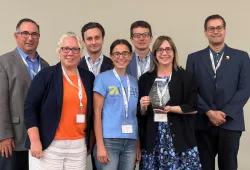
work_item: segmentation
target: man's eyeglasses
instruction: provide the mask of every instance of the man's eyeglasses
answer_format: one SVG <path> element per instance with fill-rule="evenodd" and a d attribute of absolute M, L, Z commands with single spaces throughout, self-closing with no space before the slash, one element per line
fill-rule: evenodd
<path fill-rule="evenodd" d="M 206 28 L 207 31 L 211 33 L 215 32 L 216 29 L 218 32 L 222 32 L 220 31 L 224 30 L 225 26 L 221 25 L 216 27 L 211 26 Z"/>
<path fill-rule="evenodd" d="M 122 55 L 124 58 L 128 58 L 131 54 L 130 52 L 126 51 L 125 51 L 121 53 L 119 52 L 115 52 L 111 54 L 113 57 L 118 58 Z"/>
<path fill-rule="evenodd" d="M 65 47 L 61 47 L 62 52 L 67 53 L 69 53 L 71 50 L 73 54 L 79 54 L 80 52 L 80 48 L 73 48 Z"/>
<path fill-rule="evenodd" d="M 159 48 L 155 51 L 159 54 L 161 54 L 165 51 L 167 52 L 165 53 L 170 53 L 174 50 L 170 47 L 166 47 L 165 49 L 163 48 Z"/>
<path fill-rule="evenodd" d="M 133 34 L 133 38 L 140 38 L 142 35 L 143 38 L 147 38 L 151 36 L 151 33 L 147 32 L 143 33 L 135 33 Z"/>
<path fill-rule="evenodd" d="M 24 32 L 17 32 L 17 34 L 20 34 L 22 38 L 26 38 L 24 39 L 29 38 L 30 35 L 33 39 L 38 39 L 40 36 L 40 34 L 36 32 L 33 32 L 31 33 L 27 31 L 22 31 Z"/>

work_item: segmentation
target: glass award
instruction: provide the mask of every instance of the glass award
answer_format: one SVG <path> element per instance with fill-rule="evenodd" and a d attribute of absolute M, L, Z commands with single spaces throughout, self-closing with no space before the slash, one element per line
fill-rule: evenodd
<path fill-rule="evenodd" d="M 155 109 L 163 109 L 163 106 L 160 101 L 161 100 L 158 94 L 157 89 L 157 81 L 154 81 L 153 86 L 151 88 L 149 95 L 151 99 L 152 108 Z"/>

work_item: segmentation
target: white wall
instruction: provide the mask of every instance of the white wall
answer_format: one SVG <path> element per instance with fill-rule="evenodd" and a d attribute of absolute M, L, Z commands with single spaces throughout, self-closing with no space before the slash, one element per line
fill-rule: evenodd
<path fill-rule="evenodd" d="M 8 51 L 13 50 L 16 46 L 13 35 L 17 22 L 22 18 L 27 17 L 35 20 L 41 26 L 41 35 L 39 48 L 38 50 L 41 56 L 47 60 L 50 64 L 54 64 L 58 62 L 58 58 L 55 52 L 57 43 L 61 34 L 67 31 L 72 31 L 80 35 L 81 27 L 89 21 L 95 21 L 101 23 L 105 29 L 106 33 L 105 42 L 103 49 L 104 53 L 108 54 L 110 45 L 116 38 L 124 38 L 129 40 L 129 31 L 131 23 L 137 20 L 146 20 L 152 25 L 154 39 L 161 35 L 170 35 L 176 43 L 179 53 L 181 65 L 185 66 L 186 58 L 188 54 L 194 51 L 207 47 L 207 41 L 203 33 L 203 26 L 205 18 L 209 15 L 218 13 L 224 17 L 227 23 L 227 36 L 226 41 L 229 46 L 244 50 L 250 53 L 249 43 L 250 39 L 250 25 L 249 21 L 250 11 L 250 1 L 246 0 L 231 1 L 225 0 L 212 0 L 208 1 L 196 0 L 185 1 L 181 0 L 151 0 L 105 0 L 73 0 L 69 1 L 61 0 L 44 0 L 40 1 L 28 0 L 0 0 L 0 19 L 1 23 L 0 28 L 1 39 L 0 44 L 0 55 Z M 250 132 L 247 131 L 242 134 L 239 156 L 239 170 L 246 170 L 250 169 L 248 166 L 250 147 L 247 145 L 250 144 Z M 245 107 L 246 130 L 250 130 L 250 101 Z"/>

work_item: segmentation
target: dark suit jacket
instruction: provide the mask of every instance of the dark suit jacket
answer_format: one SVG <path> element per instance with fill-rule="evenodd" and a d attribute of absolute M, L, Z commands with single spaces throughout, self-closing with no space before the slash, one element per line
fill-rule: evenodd
<path fill-rule="evenodd" d="M 27 129 L 34 127 L 38 127 L 43 150 L 47 148 L 51 143 L 55 136 L 59 123 L 61 115 L 62 106 L 63 98 L 63 76 L 62 72 L 61 63 L 58 63 L 57 65 L 49 67 L 39 72 L 32 82 L 28 91 L 27 96 L 25 101 L 24 112 L 25 124 Z M 93 86 L 94 76 L 92 73 L 81 68 L 79 68 L 79 73 L 86 92 L 88 102 L 87 103 L 87 133 L 87 145 L 89 148 L 89 142 L 90 130 L 93 129 L 93 110 L 92 106 L 93 94 Z M 30 149 L 30 140 L 28 139 L 26 143 L 26 147 Z"/>
<path fill-rule="evenodd" d="M 222 61 L 221 65 L 218 69 L 216 79 L 214 79 L 214 70 L 213 72 L 208 46 L 206 49 L 193 53 L 188 56 L 187 62 L 186 69 L 194 74 L 196 78 L 199 88 L 199 107 L 198 112 L 196 118 L 196 130 L 202 130 L 212 126 L 208 118 L 205 113 L 210 110 L 219 110 L 223 112 L 227 115 L 227 122 L 219 126 L 224 129 L 242 131 L 245 129 L 243 113 L 243 108 L 247 101 L 250 95 L 250 62 L 248 54 L 246 52 L 235 49 L 225 46 L 225 50 Z"/>
<path fill-rule="evenodd" d="M 105 56 L 104 56 L 102 64 L 100 69 L 100 73 L 105 71 L 110 70 L 114 68 L 113 63 L 111 59 Z M 84 69 L 89 71 L 89 69 L 87 65 L 85 57 L 82 57 L 81 62 L 80 60 L 79 66 L 80 68 L 84 68 Z"/>
<path fill-rule="evenodd" d="M 22 151 L 27 150 L 25 147 L 25 142 L 27 134 L 26 129 L 24 125 L 24 102 L 31 80 L 30 76 L 26 67 L 17 49 L 14 50 L 1 56 L 0 57 L 0 140 L 10 138 L 14 139 L 15 146 L 14 151 Z M 50 66 L 44 59 L 40 58 L 41 69 Z"/>
<path fill-rule="evenodd" d="M 130 62 L 127 68 L 127 71 L 126 72 L 131 75 L 137 79 L 138 79 L 138 72 L 137 68 L 138 66 L 136 58 L 137 57 L 135 52 L 133 52 L 132 60 Z M 153 65 L 152 54 L 150 56 L 150 69 L 151 69 Z"/>
<path fill-rule="evenodd" d="M 197 86 L 193 75 L 180 68 L 178 71 L 173 70 L 171 79 L 169 83 L 170 100 L 166 105 L 175 106 L 180 106 L 184 113 L 195 111 L 197 110 L 198 96 L 197 90 Z M 168 113 L 168 121 L 172 135 L 173 142 L 176 152 L 180 152 L 193 147 L 196 145 L 195 135 L 194 134 L 193 120 L 192 116 L 194 115 L 172 113 Z M 152 105 L 149 105 L 145 116 L 141 115 L 139 111 L 138 112 L 139 132 L 141 144 L 142 149 L 146 149 L 148 152 L 152 152 L 154 148 L 155 144 L 156 135 L 158 128 L 158 122 L 154 122 L 154 115 Z M 139 80 L 139 99 L 144 96 L 148 96 L 152 86 L 157 76 L 157 71 L 152 72 L 148 72 L 142 75 Z"/>

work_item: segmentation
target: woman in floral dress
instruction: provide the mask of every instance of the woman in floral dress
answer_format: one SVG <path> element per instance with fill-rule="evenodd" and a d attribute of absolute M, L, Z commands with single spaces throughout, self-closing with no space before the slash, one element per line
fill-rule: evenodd
<path fill-rule="evenodd" d="M 193 123 L 193 115 L 196 114 L 198 99 L 197 86 L 193 75 L 180 67 L 177 62 L 178 56 L 176 46 L 170 37 L 166 36 L 160 36 L 155 41 L 152 52 L 153 54 L 154 65 L 153 69 L 140 77 L 139 82 L 139 94 L 140 104 L 138 116 L 140 141 L 141 141 L 141 149 L 142 157 L 140 165 L 140 170 L 200 170 L 201 167 L 198 150 L 196 144 Z"/>

